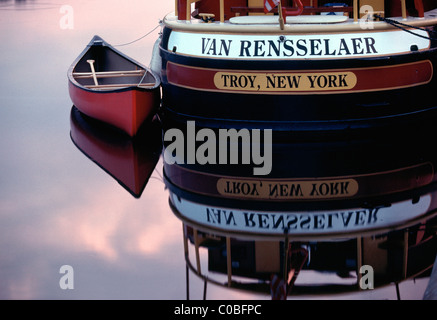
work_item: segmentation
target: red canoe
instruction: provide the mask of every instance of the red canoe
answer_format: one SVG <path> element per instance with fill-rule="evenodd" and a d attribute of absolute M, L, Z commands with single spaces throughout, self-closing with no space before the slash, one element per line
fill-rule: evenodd
<path fill-rule="evenodd" d="M 90 43 L 74 62 L 68 70 L 69 88 L 70 97 L 75 106 L 84 114 L 112 125 L 122 130 L 130 136 L 134 136 L 145 121 L 152 118 L 160 104 L 160 78 L 156 73 L 118 51 L 98 36 L 94 36 Z"/>

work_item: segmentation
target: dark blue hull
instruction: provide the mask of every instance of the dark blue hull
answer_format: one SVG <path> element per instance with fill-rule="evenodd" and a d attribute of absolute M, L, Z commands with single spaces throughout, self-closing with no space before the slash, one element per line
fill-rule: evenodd
<path fill-rule="evenodd" d="M 167 49 L 167 43 L 171 30 L 165 27 L 161 47 L 162 67 L 163 108 L 168 117 L 179 121 L 194 120 L 208 127 L 221 127 L 270 128 L 281 131 L 290 131 L 305 132 L 373 128 L 398 129 L 416 125 L 420 126 L 424 120 L 429 121 L 437 116 L 437 104 L 433 93 L 437 88 L 437 81 L 433 75 L 437 61 L 437 49 L 432 46 L 427 50 L 413 51 L 398 55 L 363 58 L 304 60 L 242 60 L 196 57 L 179 54 Z M 224 78 L 224 82 L 228 87 L 218 89 L 208 82 L 207 76 L 216 74 L 224 71 L 230 74 L 244 73 L 253 76 L 270 73 L 308 74 L 333 74 L 333 70 L 355 74 L 358 78 L 358 82 L 353 89 L 342 90 L 309 92 L 258 92 L 239 90 L 230 87 L 232 79 Z M 331 86 L 339 86 L 346 85 L 346 80 L 340 76 L 332 81 Z M 247 86 L 251 84 L 244 77 L 239 83 Z M 327 86 L 327 80 L 320 85 Z M 371 85 L 379 81 L 380 85 Z"/>

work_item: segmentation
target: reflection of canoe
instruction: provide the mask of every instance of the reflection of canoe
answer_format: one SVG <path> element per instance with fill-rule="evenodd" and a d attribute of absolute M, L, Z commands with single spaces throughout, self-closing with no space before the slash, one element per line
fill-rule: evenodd
<path fill-rule="evenodd" d="M 135 135 L 142 123 L 153 115 L 160 103 L 160 77 L 139 63 L 121 53 L 96 35 L 85 49 L 73 63 L 68 71 L 70 97 L 75 105 L 81 112 L 119 128 L 131 136 Z"/>
<path fill-rule="evenodd" d="M 81 114 L 77 108 L 73 107 L 71 111 L 71 138 L 74 144 L 87 156 L 115 179 L 128 191 L 135 197 L 140 197 L 159 159 L 161 151 L 161 129 L 159 121 L 153 121 L 145 128 L 140 131 L 136 137 L 132 138 L 126 136 L 115 130 Z"/>

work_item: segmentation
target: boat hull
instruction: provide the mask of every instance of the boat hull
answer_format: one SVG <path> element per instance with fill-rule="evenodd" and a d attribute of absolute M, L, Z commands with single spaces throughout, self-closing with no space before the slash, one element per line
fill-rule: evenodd
<path fill-rule="evenodd" d="M 122 130 L 130 136 L 135 136 L 142 125 L 147 119 L 151 119 L 156 112 L 160 104 L 160 86 L 161 82 L 159 76 L 141 64 L 116 49 L 98 36 L 94 36 L 87 46 L 71 65 L 68 71 L 70 97 L 75 107 L 85 114 Z"/>
<path fill-rule="evenodd" d="M 147 119 L 155 114 L 160 102 L 160 92 L 158 87 L 152 91 L 138 88 L 133 88 L 121 91 L 101 92 L 90 91 L 77 86 L 70 82 L 69 85 L 69 91 L 72 102 L 80 111 L 89 116 L 109 124 L 122 130 L 130 136 L 135 136 L 141 126 Z"/>
<path fill-rule="evenodd" d="M 196 120 L 210 126 L 221 126 L 268 127 L 279 130 L 312 131 L 331 129 L 362 128 L 391 125 L 398 121 L 401 128 L 410 120 L 418 125 L 423 118 L 435 117 L 437 113 L 435 102 L 431 94 L 437 87 L 434 71 L 437 60 L 437 50 L 431 41 L 408 35 L 405 31 L 375 31 L 375 35 L 368 31 L 345 34 L 342 42 L 337 33 L 305 35 L 260 34 L 256 40 L 243 40 L 245 35 L 200 33 L 194 36 L 187 32 L 166 27 L 161 43 L 161 55 L 163 63 L 163 106 L 170 117 Z M 198 40 L 197 49 L 186 49 L 181 43 L 192 37 Z M 408 42 L 402 47 L 389 49 L 393 42 L 390 38 Z M 280 41 L 271 39 L 289 38 L 289 50 L 284 42 L 279 53 Z M 232 51 L 231 45 L 237 43 L 239 50 Z M 333 43 L 343 43 L 342 50 Z"/>
<path fill-rule="evenodd" d="M 188 193 L 181 195 L 178 191 L 171 189 L 170 194 L 170 206 L 177 217 L 189 225 L 199 229 L 206 230 L 219 234 L 237 234 L 242 237 L 249 236 L 277 238 L 283 238 L 285 234 L 292 238 L 318 237 L 329 236 L 333 238 L 342 238 L 356 234 L 381 232 L 383 230 L 391 230 L 404 225 L 415 224 L 429 215 L 435 214 L 435 191 L 422 194 L 417 198 L 418 202 L 407 198 L 376 207 L 358 206 L 353 206 L 342 208 L 338 208 L 326 206 L 321 202 L 316 209 L 306 209 L 289 207 L 285 208 L 260 207 L 250 210 L 240 207 L 238 203 L 230 204 L 211 203 L 211 199 L 207 197 L 198 197 L 194 198 Z"/>

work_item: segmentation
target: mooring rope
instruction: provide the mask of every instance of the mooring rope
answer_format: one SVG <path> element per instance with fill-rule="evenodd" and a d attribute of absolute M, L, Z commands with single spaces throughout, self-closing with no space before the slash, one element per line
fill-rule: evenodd
<path fill-rule="evenodd" d="M 115 47 L 119 47 L 129 45 L 141 40 L 149 35 L 157 29 L 162 26 L 161 20 L 158 25 L 150 31 L 144 35 L 137 39 L 127 43 L 115 45 L 112 45 Z"/>
<path fill-rule="evenodd" d="M 157 26 L 156 26 L 151 30 L 144 35 L 139 38 L 127 43 L 121 44 L 113 45 L 113 47 L 117 47 L 126 46 L 134 43 L 139 41 L 143 39 L 149 35 L 157 29 L 162 26 L 162 20 L 160 20 Z M 141 79 L 137 85 L 137 87 L 139 87 L 145 78 L 148 73 L 148 71 L 146 68 L 144 73 Z"/>
<path fill-rule="evenodd" d="M 416 33 L 408 29 L 414 29 L 423 31 L 431 33 L 435 33 L 437 32 L 430 30 L 425 29 L 427 28 L 418 27 L 406 24 L 392 19 L 386 18 L 376 14 L 374 14 L 374 17 L 379 19 L 393 26 L 402 30 L 418 37 L 433 41 L 437 41 L 437 38 L 425 36 Z"/>

